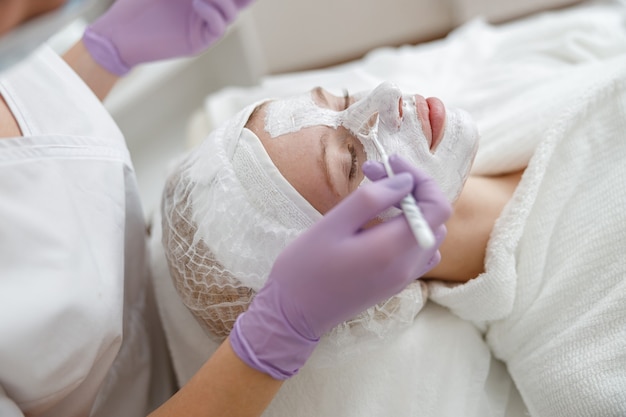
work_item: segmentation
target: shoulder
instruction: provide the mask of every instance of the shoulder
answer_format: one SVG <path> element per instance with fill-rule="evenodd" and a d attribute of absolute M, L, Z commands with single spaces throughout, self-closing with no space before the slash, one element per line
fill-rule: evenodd
<path fill-rule="evenodd" d="M 110 148 L 126 148 L 123 135 L 112 118 L 99 100 L 77 75 L 57 54 L 47 47 L 42 47 L 24 61 L 9 70 L 0 77 L 0 91 L 17 122 L 23 136 L 58 135 L 85 137 L 104 140 Z"/>

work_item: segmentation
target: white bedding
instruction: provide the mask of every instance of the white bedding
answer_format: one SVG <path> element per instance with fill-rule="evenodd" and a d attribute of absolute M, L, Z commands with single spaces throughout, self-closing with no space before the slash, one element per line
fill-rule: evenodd
<path fill-rule="evenodd" d="M 626 117 L 626 32 L 624 6 L 617 2 L 601 2 L 541 15 L 495 28 L 477 19 L 452 33 L 447 39 L 423 45 L 374 51 L 361 60 L 326 70 L 269 77 L 256 89 L 226 89 L 206 99 L 203 118 L 212 127 L 258 98 L 292 94 L 320 85 L 338 93 L 372 88 L 384 80 L 393 81 L 406 91 L 439 97 L 448 105 L 466 108 L 476 119 L 482 136 L 474 174 L 495 174 L 530 165 L 514 198 L 502 215 L 490 241 L 486 273 L 467 284 L 453 288 L 431 284 L 431 299 L 450 310 L 430 302 L 412 325 L 381 350 L 365 352 L 350 362 L 339 361 L 332 367 L 320 366 L 315 356 L 299 375 L 287 382 L 265 416 L 307 416 L 311 415 L 522 416 L 527 411 L 502 364 L 491 356 L 507 361 L 508 369 L 532 416 L 626 415 L 626 302 L 625 227 L 624 172 Z M 157 296 L 179 383 L 185 383 L 215 348 L 176 296 L 160 253 L 158 227 L 152 245 Z M 593 210 L 601 201 L 611 214 L 594 218 Z M 590 227 L 581 231 L 568 227 L 588 218 Z M 599 176 L 608 185 L 598 186 L 589 175 Z M 206 132 L 196 132 L 194 141 Z"/>

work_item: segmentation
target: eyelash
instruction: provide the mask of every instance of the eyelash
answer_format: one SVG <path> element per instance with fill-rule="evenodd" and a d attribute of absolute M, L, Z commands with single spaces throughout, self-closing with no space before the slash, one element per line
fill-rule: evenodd
<path fill-rule="evenodd" d="M 358 161 L 356 151 L 353 145 L 349 144 L 348 147 L 351 157 L 351 166 L 349 174 L 347 179 L 351 180 L 355 177 L 358 166 Z M 350 106 L 350 95 L 347 89 L 344 89 L 344 110 Z"/>
<path fill-rule="evenodd" d="M 348 145 L 348 149 L 350 153 L 351 157 L 351 168 L 348 177 L 349 180 L 352 180 L 356 174 L 357 166 L 358 162 L 357 158 L 356 151 L 353 145 Z"/>

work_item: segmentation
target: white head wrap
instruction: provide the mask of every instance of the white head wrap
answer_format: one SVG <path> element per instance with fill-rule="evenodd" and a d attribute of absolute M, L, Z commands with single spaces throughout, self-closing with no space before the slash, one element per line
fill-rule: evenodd
<path fill-rule="evenodd" d="M 213 338 L 222 339 L 228 335 L 238 315 L 245 311 L 255 293 L 263 286 L 278 255 L 288 244 L 323 216 L 290 185 L 276 168 L 257 136 L 245 126 L 254 109 L 262 103 L 256 103 L 245 108 L 206 138 L 203 143 L 182 159 L 168 178 L 162 203 L 163 244 L 174 284 L 184 303 Z M 389 300 L 369 309 L 357 317 L 336 327 L 327 337 L 330 342 L 323 345 L 348 347 L 358 340 L 372 340 L 365 335 L 376 335 L 380 339 L 394 328 L 411 323 L 424 304 L 423 283 L 416 281 L 401 293 Z M 328 353 L 339 351 L 333 347 Z"/>

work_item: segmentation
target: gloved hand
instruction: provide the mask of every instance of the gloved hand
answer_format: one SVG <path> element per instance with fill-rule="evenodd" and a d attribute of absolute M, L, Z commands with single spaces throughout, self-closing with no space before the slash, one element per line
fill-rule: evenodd
<path fill-rule="evenodd" d="M 440 257 L 438 249 L 446 233 L 444 223 L 451 215 L 451 206 L 433 179 L 403 160 L 399 163 L 396 157 L 393 165 L 397 172 L 406 172 L 359 188 L 326 214 L 324 218 L 290 244 L 277 258 L 266 284 L 256 295 L 247 312 L 240 315 L 230 335 L 230 343 L 236 354 L 249 365 L 278 379 L 285 379 L 296 373 L 312 353 L 321 336 L 340 323 L 355 316 L 364 310 L 400 292 L 411 282 L 438 264 Z M 413 195 L 436 237 L 436 246 L 424 251 L 417 243 L 404 216 L 399 216 L 367 229 L 361 228 L 370 220 L 399 201 L 414 188 Z"/>
<path fill-rule="evenodd" d="M 116 0 L 110 9 L 88 27 L 83 37 L 83 41 L 90 54 L 98 63 L 113 74 L 124 75 L 137 64 L 170 58 L 192 55 L 201 52 L 221 37 L 229 24 L 233 22 L 239 11 L 253 0 Z"/>

